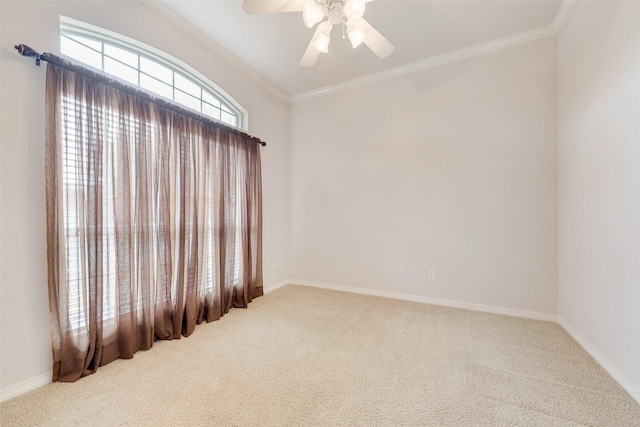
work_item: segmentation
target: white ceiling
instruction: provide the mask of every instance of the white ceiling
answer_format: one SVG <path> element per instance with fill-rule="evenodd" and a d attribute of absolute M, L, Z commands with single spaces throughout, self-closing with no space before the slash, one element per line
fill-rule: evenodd
<path fill-rule="evenodd" d="M 469 1 L 451 0 L 440 1 L 422 0 L 376 0 L 367 4 L 365 18 L 397 48 L 390 56 L 381 60 L 363 44 L 354 50 L 347 39 L 342 40 L 341 27 L 334 28 L 328 54 L 321 54 L 316 65 L 310 68 L 300 67 L 299 62 L 314 31 L 306 27 L 299 12 L 254 15 L 247 15 L 242 9 L 242 0 L 162 0 L 170 9 L 253 70 L 287 96 L 293 97 L 380 72 L 392 73 L 396 69 L 440 55 L 522 33 L 551 27 L 562 3 L 562 0 L 508 0 L 496 1 L 474 0 Z"/>

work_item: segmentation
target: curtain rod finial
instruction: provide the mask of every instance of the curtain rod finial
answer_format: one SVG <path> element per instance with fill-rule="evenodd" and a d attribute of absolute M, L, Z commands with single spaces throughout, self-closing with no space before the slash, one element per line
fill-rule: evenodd
<path fill-rule="evenodd" d="M 40 58 L 40 54 L 32 48 L 24 44 L 20 44 L 13 47 L 23 56 L 30 57 L 35 57 L 36 59 L 36 65 L 39 66 L 40 64 L 41 59 Z"/>

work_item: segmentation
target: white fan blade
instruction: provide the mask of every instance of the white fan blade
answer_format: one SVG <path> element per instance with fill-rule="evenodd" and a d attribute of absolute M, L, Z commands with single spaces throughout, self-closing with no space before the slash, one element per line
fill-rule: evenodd
<path fill-rule="evenodd" d="M 320 34 L 322 26 L 319 25 L 314 33 L 300 62 L 300 65 L 304 67 L 309 67 L 314 66 L 320 54 L 320 53 L 313 45 L 316 40 Z"/>
<path fill-rule="evenodd" d="M 244 11 L 248 14 L 272 13 L 281 12 L 291 12 L 302 11 L 306 2 L 305 0 L 244 0 L 242 6 Z"/>
<path fill-rule="evenodd" d="M 311 41 L 308 46 L 299 64 L 304 67 L 312 67 L 316 63 L 320 53 L 318 50 L 313 47 L 313 41 Z"/>
<path fill-rule="evenodd" d="M 391 54 L 395 48 L 389 41 L 364 19 L 359 19 L 356 23 L 359 29 L 365 33 L 366 35 L 364 42 L 380 59 L 385 58 Z"/>

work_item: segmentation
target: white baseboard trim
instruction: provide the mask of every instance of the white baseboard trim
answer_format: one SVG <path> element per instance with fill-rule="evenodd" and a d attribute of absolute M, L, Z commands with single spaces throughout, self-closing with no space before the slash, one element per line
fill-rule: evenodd
<path fill-rule="evenodd" d="M 565 320 L 557 315 L 472 303 L 406 294 L 348 286 L 295 279 L 291 279 L 264 286 L 262 291 L 266 294 L 289 284 L 313 287 L 402 300 L 478 311 L 544 321 L 556 322 L 586 350 L 636 401 L 640 404 L 640 388 L 622 373 L 584 337 L 572 326 Z M 46 385 L 52 382 L 52 373 L 48 372 L 0 390 L 0 402 L 4 402 L 18 396 Z"/>
<path fill-rule="evenodd" d="M 48 372 L 8 387 L 4 388 L 0 391 L 0 402 L 4 402 L 18 396 L 46 385 L 52 382 L 52 372 Z"/>
<path fill-rule="evenodd" d="M 576 329 L 560 316 L 558 316 L 558 324 L 585 349 L 629 394 L 634 399 L 640 404 L 640 387 L 634 383 L 625 375 L 618 370 L 612 362 L 611 362 L 584 337 Z"/>
<path fill-rule="evenodd" d="M 290 283 L 290 281 L 286 280 L 281 282 L 280 282 L 269 285 L 263 286 L 263 291 L 265 294 L 273 291 L 286 285 Z"/>
<path fill-rule="evenodd" d="M 362 294 L 387 298 L 437 305 L 470 310 L 523 318 L 553 322 L 557 322 L 557 315 L 545 313 L 508 308 L 467 302 L 429 297 L 407 294 L 378 290 L 333 284 L 324 283 L 295 279 L 291 279 L 287 283 L 298 285 Z"/>

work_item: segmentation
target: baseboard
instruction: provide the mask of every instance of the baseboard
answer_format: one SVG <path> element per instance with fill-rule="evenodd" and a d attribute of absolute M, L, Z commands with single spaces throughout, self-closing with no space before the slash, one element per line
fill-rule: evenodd
<path fill-rule="evenodd" d="M 564 319 L 557 315 L 494 306 L 421 296 L 333 284 L 294 279 L 263 286 L 263 290 L 265 294 L 289 284 L 313 287 L 409 301 L 471 310 L 544 321 L 556 322 L 586 350 L 636 401 L 640 404 L 640 388 L 622 373 L 584 337 Z M 52 373 L 49 372 L 0 390 L 0 402 L 4 402 L 18 396 L 46 385 L 52 382 Z"/>
<path fill-rule="evenodd" d="M 52 382 L 52 371 L 27 380 L 25 380 L 19 383 L 0 390 L 0 402 L 4 402 L 18 396 L 46 385 Z"/>
<path fill-rule="evenodd" d="M 635 400 L 640 404 L 640 388 L 625 375 L 618 370 L 615 365 L 611 362 L 574 328 L 560 316 L 550 314 L 472 303 L 413 295 L 341 285 L 317 282 L 296 279 L 292 279 L 285 283 L 355 293 L 430 304 L 512 316 L 530 319 L 547 321 L 557 323 L 571 336 L 615 379 L 629 394 Z M 281 283 L 278 287 L 283 286 Z"/>
<path fill-rule="evenodd" d="M 263 286 L 263 291 L 265 294 L 273 291 L 286 285 L 290 283 L 290 281 L 287 280 L 273 284 L 265 286 Z"/>
<path fill-rule="evenodd" d="M 341 285 L 324 283 L 295 279 L 291 279 L 287 283 L 299 285 L 363 294 L 368 295 L 409 301 L 450 307 L 510 316 L 538 320 L 553 322 L 557 322 L 557 315 L 530 311 L 480 304 L 444 299 L 407 294 Z"/>
<path fill-rule="evenodd" d="M 618 370 L 612 362 L 611 362 L 599 351 L 583 336 L 572 326 L 565 320 L 562 317 L 558 316 L 558 324 L 585 349 L 630 395 L 634 399 L 640 404 L 640 388 L 635 384 L 625 375 Z"/>
<path fill-rule="evenodd" d="M 52 372 L 49 372 L 30 379 L 25 380 L 17 384 L 4 388 L 0 390 L 0 402 L 4 402 L 11 399 L 46 385 L 52 382 Z M 262 287 L 265 294 L 273 291 L 290 283 L 290 281 L 283 281 Z"/>

